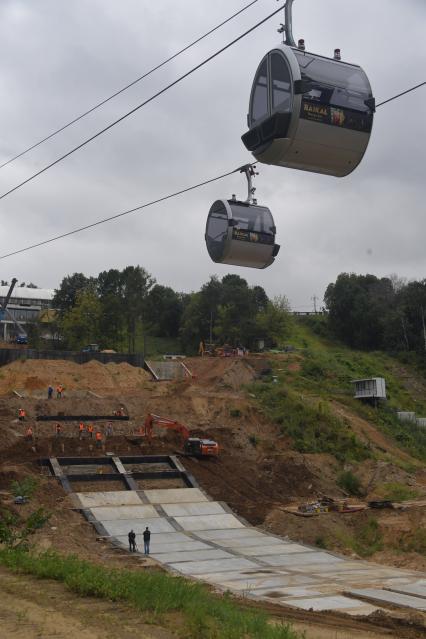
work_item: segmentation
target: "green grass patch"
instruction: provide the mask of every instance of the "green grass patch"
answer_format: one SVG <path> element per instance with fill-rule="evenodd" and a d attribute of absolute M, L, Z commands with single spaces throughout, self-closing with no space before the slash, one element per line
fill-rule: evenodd
<path fill-rule="evenodd" d="M 333 455 L 340 461 L 361 461 L 371 456 L 370 449 L 356 437 L 347 423 L 330 412 L 326 402 L 320 401 L 315 405 L 308 403 L 305 399 L 282 383 L 259 382 L 250 386 L 249 391 L 255 396 L 263 411 L 268 417 L 280 426 L 282 434 L 290 436 L 297 451 L 307 453 L 329 453 Z"/>
<path fill-rule="evenodd" d="M 361 487 L 361 483 L 358 477 L 350 471 L 344 471 L 338 475 L 337 482 L 338 486 L 351 495 L 357 496 L 361 496 L 363 493 Z"/>
<path fill-rule="evenodd" d="M 426 392 L 423 398 L 419 389 L 415 398 L 411 393 L 410 388 L 426 386 L 425 369 L 420 367 L 417 359 L 407 357 L 403 364 L 398 355 L 392 356 L 383 352 L 368 352 L 353 350 L 329 336 L 325 316 L 313 316 L 297 319 L 292 325 L 292 333 L 288 341 L 299 350 L 288 355 L 288 363 L 297 362 L 302 365 L 300 371 L 296 373 L 292 370 L 281 372 L 282 362 L 275 362 L 274 372 L 295 391 L 303 395 L 326 400 L 335 400 L 347 406 L 351 412 L 364 418 L 374 425 L 396 443 L 398 447 L 420 460 L 426 461 L 426 430 L 413 423 L 400 423 L 396 415 L 397 410 L 414 411 L 419 415 L 426 415 Z M 353 398 L 353 387 L 352 380 L 370 377 L 384 377 L 386 382 L 388 400 L 376 408 Z"/>
<path fill-rule="evenodd" d="M 19 496 L 24 496 L 28 498 L 31 498 L 36 490 L 38 485 L 38 483 L 36 479 L 32 477 L 27 477 L 20 481 L 14 481 L 11 483 L 10 490 L 12 494 L 15 498 Z"/>
<path fill-rule="evenodd" d="M 413 534 L 409 536 L 405 535 L 399 540 L 398 549 L 404 552 L 416 552 L 425 556 L 426 556 L 426 529 L 422 528 L 418 528 Z"/>
<path fill-rule="evenodd" d="M 397 502 L 406 500 L 415 499 L 419 495 L 418 491 L 398 482 L 390 482 L 382 485 L 379 489 L 380 494 L 384 499 Z"/>
<path fill-rule="evenodd" d="M 377 520 L 371 517 L 363 526 L 358 529 L 355 536 L 351 536 L 343 534 L 339 535 L 341 541 L 346 547 L 350 548 L 361 557 L 370 557 L 375 553 L 382 550 L 384 546 L 383 536 L 378 523 Z"/>
<path fill-rule="evenodd" d="M 173 612 L 181 612 L 184 618 L 185 636 L 191 639 L 279 639 L 302 639 L 301 635 L 295 632 L 286 624 L 271 623 L 270 619 L 260 612 L 245 610 L 240 607 L 227 595 L 221 597 L 211 594 L 205 586 L 162 573 L 143 571 L 134 572 L 121 569 L 110 569 L 81 560 L 74 556 L 63 556 L 53 552 L 46 552 L 39 555 L 3 548 L 0 552 L 0 563 L 13 571 L 27 573 L 42 579 L 53 579 L 63 583 L 72 591 L 82 596 L 92 596 L 113 601 L 125 602 L 142 612 L 150 612 L 157 615 Z"/>

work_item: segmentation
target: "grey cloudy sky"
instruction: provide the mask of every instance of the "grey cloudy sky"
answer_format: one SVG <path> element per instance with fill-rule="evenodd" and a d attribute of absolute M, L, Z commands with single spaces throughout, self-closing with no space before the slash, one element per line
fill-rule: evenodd
<path fill-rule="evenodd" d="M 313 293 L 321 297 L 328 283 L 343 271 L 426 278 L 425 153 L 426 129 L 426 87 L 378 109 L 367 155 L 353 175 L 340 179 L 258 164 L 257 193 L 259 202 L 272 208 L 282 249 L 273 267 L 261 271 L 213 264 L 207 254 L 204 242 L 205 219 L 212 201 L 235 194 L 245 196 L 245 180 L 239 174 L 126 218 L 0 262 L 0 278 L 36 281 L 42 287 L 56 287 L 64 275 L 77 271 L 94 274 L 104 269 L 142 264 L 161 283 L 185 291 L 195 290 L 213 274 L 239 273 L 252 284 L 261 284 L 270 295 L 287 294 L 294 308 L 308 307 Z M 5 253 L 191 185 L 252 161 L 242 142 L 252 78 L 262 56 L 280 40 L 275 28 L 284 20 L 279 15 L 187 79 L 83 149 L 0 202 L 0 254 Z M 57 128 L 159 62 L 243 6 L 245 0 L 119 0 L 0 0 L 0 163 Z M 294 38 L 304 37 L 309 50 L 330 56 L 335 47 L 341 47 L 343 59 L 360 64 L 366 71 L 379 101 L 426 79 L 426 0 L 295 0 L 293 14 Z M 263 0 L 199 45 L 67 131 L 0 171 L 1 194 L 170 82 L 274 10 L 275 0 Z"/>

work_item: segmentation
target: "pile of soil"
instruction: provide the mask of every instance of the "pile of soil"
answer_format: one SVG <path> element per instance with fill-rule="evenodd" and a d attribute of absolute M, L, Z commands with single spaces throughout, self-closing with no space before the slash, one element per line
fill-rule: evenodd
<path fill-rule="evenodd" d="M 49 385 L 55 387 L 61 383 L 67 392 L 83 389 L 100 394 L 109 394 L 114 392 L 124 394 L 132 394 L 141 388 L 152 377 L 147 372 L 140 368 L 134 367 L 126 363 L 117 364 L 113 363 L 103 364 L 93 360 L 82 365 L 63 360 L 19 360 L 0 368 L 0 396 L 10 395 L 13 390 L 22 391 L 26 395 L 46 393 Z"/>

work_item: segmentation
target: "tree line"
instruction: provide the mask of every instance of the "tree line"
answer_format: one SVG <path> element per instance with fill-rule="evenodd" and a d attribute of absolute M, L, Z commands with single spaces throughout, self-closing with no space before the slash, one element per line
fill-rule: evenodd
<path fill-rule="evenodd" d="M 220 279 L 213 276 L 196 293 L 181 293 L 160 284 L 142 266 L 128 266 L 122 270 L 112 269 L 102 272 L 96 277 L 88 277 L 81 272 L 64 277 L 51 303 L 56 311 L 53 330 L 59 337 L 59 347 L 76 350 L 94 342 L 103 348 L 133 352 L 141 350 L 144 336 L 171 338 L 179 342 L 180 349 L 188 353 L 195 352 L 201 340 L 252 348 L 258 339 L 262 339 L 270 346 L 278 346 L 288 333 L 291 321 L 288 302 L 284 296 L 270 300 L 262 287 L 249 285 L 245 279 L 237 275 L 227 275 Z"/>
<path fill-rule="evenodd" d="M 373 275 L 361 275 L 342 273 L 327 287 L 324 298 L 325 305 L 328 312 L 327 325 L 332 334 L 353 348 L 374 350 L 426 352 L 426 279 L 418 281 L 408 281 L 395 276 L 379 278 Z"/>

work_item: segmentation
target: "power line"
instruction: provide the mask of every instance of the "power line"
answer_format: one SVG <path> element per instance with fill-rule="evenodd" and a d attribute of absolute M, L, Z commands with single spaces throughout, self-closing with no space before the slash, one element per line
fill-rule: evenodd
<path fill-rule="evenodd" d="M 0 260 L 25 252 L 44 245 L 75 234 L 102 224 L 124 216 L 177 196 L 196 189 L 208 184 L 224 178 L 234 173 L 239 172 L 241 167 L 202 182 L 144 204 L 139 206 L 100 220 L 95 222 L 37 243 L 0 256 Z M 377 105 L 380 106 L 413 90 L 420 87 L 426 83 L 422 83 L 387 100 Z"/>
<path fill-rule="evenodd" d="M 423 82 L 406 90 L 388 99 L 387 99 L 376 105 L 376 109 L 377 108 L 400 97 L 417 89 L 425 85 L 426 83 L 426 82 Z"/>
<path fill-rule="evenodd" d="M 240 167 L 238 168 L 215 177 L 211 178 L 192 186 L 183 189 L 149 202 L 97 221 L 40 242 L 0 256 L 0 260 L 13 256 L 61 239 L 122 217 L 149 207 L 153 205 L 178 196 L 224 178 L 232 174 L 240 171 Z"/>
<path fill-rule="evenodd" d="M 135 107 L 131 110 L 78 145 L 46 166 L 0 196 L 0 200 L 17 190 L 86 145 L 149 103 L 186 78 L 228 49 L 270 19 L 282 10 L 283 5 L 265 18 L 210 56 L 168 85 L 146 100 Z"/>
<path fill-rule="evenodd" d="M 11 163 L 55 136 L 85 117 L 147 77 L 173 60 L 197 44 L 255 4 L 260 0 L 253 0 L 238 11 L 183 48 L 134 80 L 111 95 L 84 112 L 48 135 L 0 165 L 0 169 Z"/>

